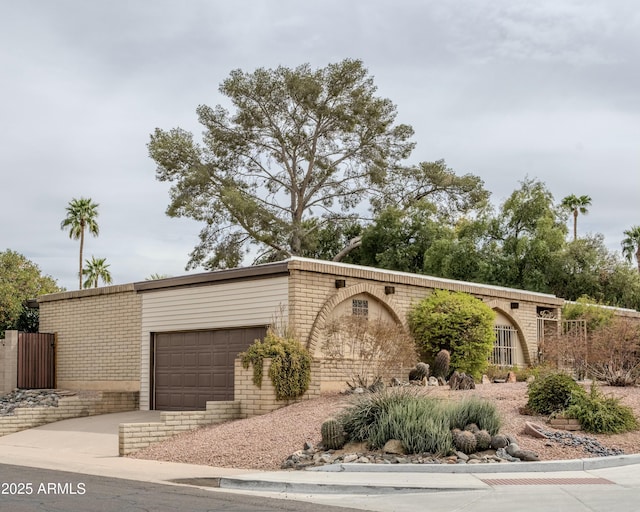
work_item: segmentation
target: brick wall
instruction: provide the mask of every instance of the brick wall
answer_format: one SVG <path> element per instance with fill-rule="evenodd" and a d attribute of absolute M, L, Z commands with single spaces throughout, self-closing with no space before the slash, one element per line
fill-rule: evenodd
<path fill-rule="evenodd" d="M 131 284 L 45 295 L 39 298 L 40 312 L 40 332 L 57 333 L 56 363 L 57 387 L 69 389 L 134 391 L 140 391 L 140 360 L 141 300 Z"/>
<path fill-rule="evenodd" d="M 412 305 L 424 298 L 435 289 L 443 289 L 468 293 L 480 298 L 493 309 L 498 311 L 517 329 L 525 363 L 535 362 L 537 357 L 537 326 L 538 306 L 553 310 L 559 315 L 563 300 L 551 295 L 410 274 L 336 263 L 296 258 L 290 261 L 290 280 L 289 284 L 290 300 L 290 315 L 298 336 L 317 359 L 322 359 L 321 346 L 324 326 L 335 308 L 343 301 L 360 294 L 366 294 L 386 309 L 390 316 L 406 326 L 407 313 Z M 340 384 L 326 367 L 321 373 L 323 390 Z M 336 288 L 336 279 L 344 279 L 346 287 Z M 388 286 L 393 287 L 393 293 L 387 293 L 384 289 Z"/>
<path fill-rule="evenodd" d="M 234 395 L 235 400 L 241 404 L 241 417 L 245 418 L 265 414 L 290 404 L 315 397 L 320 394 L 320 383 L 321 381 L 319 377 L 320 367 L 317 362 L 313 362 L 311 372 L 312 376 L 309 390 L 301 397 L 297 399 L 288 401 L 276 400 L 275 390 L 268 374 L 271 364 L 271 359 L 265 359 L 263 363 L 263 376 L 261 388 L 256 387 L 253 382 L 253 366 L 244 369 L 239 359 L 235 359 L 235 372 Z"/>
<path fill-rule="evenodd" d="M 0 416 L 0 436 L 65 419 L 103 414 L 138 410 L 138 392 L 99 392 L 92 396 L 75 396 L 60 398 L 57 407 L 16 408 L 13 415 Z"/>
<path fill-rule="evenodd" d="M 217 401 L 215 402 L 207 402 L 205 411 L 169 411 L 161 412 L 161 421 L 146 423 L 124 423 L 119 425 L 119 451 L 120 457 L 134 452 L 179 433 L 208 425 L 240 418 L 240 403 L 235 401 Z"/>

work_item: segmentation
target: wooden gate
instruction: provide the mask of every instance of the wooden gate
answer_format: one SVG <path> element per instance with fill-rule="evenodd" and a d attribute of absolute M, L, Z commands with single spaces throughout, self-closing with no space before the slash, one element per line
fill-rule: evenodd
<path fill-rule="evenodd" d="M 24 389 L 55 389 L 55 335 L 44 333 L 32 333 L 20 332 L 18 335 L 18 357 L 17 380 L 17 387 Z"/>

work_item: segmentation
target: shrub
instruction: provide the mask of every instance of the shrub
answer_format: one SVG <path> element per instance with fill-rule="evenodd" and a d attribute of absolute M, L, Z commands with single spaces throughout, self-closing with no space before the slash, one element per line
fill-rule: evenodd
<path fill-rule="evenodd" d="M 597 388 L 593 382 L 589 394 L 575 394 L 572 399 L 571 404 L 565 412 L 566 416 L 574 418 L 580 421 L 581 426 L 584 431 L 597 434 L 601 433 L 610 434 L 627 432 L 638 428 L 638 423 L 631 408 L 620 404 L 620 399 L 612 397 L 605 397 Z"/>
<path fill-rule="evenodd" d="M 308 388 L 311 376 L 311 358 L 307 350 L 295 339 L 291 335 L 281 336 L 276 334 L 273 330 L 269 329 L 264 341 L 256 340 L 245 352 L 238 354 L 245 369 L 251 364 L 253 368 L 253 383 L 260 388 L 262 383 L 263 373 L 263 359 L 268 358 L 272 359 L 269 375 L 274 386 L 277 400 L 294 399 L 304 394 Z"/>
<path fill-rule="evenodd" d="M 535 380 L 528 385 L 528 400 L 526 407 L 538 414 L 548 415 L 566 409 L 569 405 L 573 396 L 577 396 L 581 394 L 586 394 L 583 388 L 574 381 L 572 377 L 564 373 L 551 373 Z"/>
<path fill-rule="evenodd" d="M 351 369 L 351 373 L 345 374 L 345 378 L 351 381 L 350 387 L 369 387 L 369 380 L 390 379 L 399 367 L 408 368 L 415 366 L 417 359 L 417 354 L 415 342 L 403 326 L 387 321 L 377 320 L 354 316 L 343 316 L 328 323 L 321 349 L 325 360 L 337 363 L 351 363 L 339 366 Z"/>
<path fill-rule="evenodd" d="M 636 384 L 640 376 L 640 327 L 637 322 L 626 319 L 617 318 L 609 323 L 596 329 L 591 336 L 591 347 L 588 368 L 589 372 L 594 378 L 605 381 L 611 386 L 630 386 Z"/>
<path fill-rule="evenodd" d="M 470 397 L 457 402 L 450 404 L 451 409 L 449 413 L 451 430 L 456 428 L 463 430 L 468 424 L 476 424 L 479 430 L 486 430 L 492 435 L 497 434 L 502 423 L 501 418 L 495 406 L 492 402 L 476 397 Z"/>
<path fill-rule="evenodd" d="M 494 345 L 495 337 L 493 324 L 495 313 L 480 300 L 466 293 L 435 290 L 432 294 L 414 306 L 408 314 L 409 326 L 418 346 L 422 351 L 426 359 L 431 360 L 443 348 L 451 353 L 451 365 L 453 369 L 471 375 L 478 380 L 488 365 L 488 360 Z"/>
<path fill-rule="evenodd" d="M 476 423 L 479 427 L 494 433 L 498 431 L 500 420 L 497 410 L 492 403 L 475 398 L 461 402 L 450 402 L 422 395 L 412 389 L 386 389 L 382 391 L 358 396 L 353 403 L 340 414 L 339 419 L 348 438 L 352 441 L 368 443 L 371 448 L 382 448 L 389 439 L 399 439 L 407 451 L 413 453 L 427 452 L 442 455 L 450 453 L 454 448 L 451 428 L 464 421 Z"/>

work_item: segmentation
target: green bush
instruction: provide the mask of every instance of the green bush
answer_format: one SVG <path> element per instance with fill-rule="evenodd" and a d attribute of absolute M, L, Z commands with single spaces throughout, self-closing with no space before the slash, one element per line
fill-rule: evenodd
<path fill-rule="evenodd" d="M 604 396 L 597 388 L 593 382 L 589 394 L 576 394 L 572 397 L 571 404 L 565 411 L 565 415 L 580 421 L 581 427 L 584 431 L 597 434 L 601 433 L 610 434 L 627 432 L 638 428 L 638 423 L 631 408 L 621 405 L 618 398 Z"/>
<path fill-rule="evenodd" d="M 263 341 L 257 340 L 244 352 L 238 355 L 245 370 L 251 364 L 253 368 L 253 383 L 260 388 L 262 383 L 263 373 L 263 361 L 266 357 L 272 360 L 269 372 L 269 376 L 274 386 L 277 400 L 285 400 L 297 398 L 305 393 L 309 386 L 311 375 L 311 358 L 307 350 L 295 339 L 289 336 L 280 336 L 270 329 Z"/>
<path fill-rule="evenodd" d="M 380 392 L 361 395 L 355 399 L 354 403 L 342 412 L 339 419 L 349 440 L 357 442 L 367 442 L 372 449 L 380 449 L 390 439 L 400 440 L 408 453 L 420 453 L 427 452 L 440 455 L 445 455 L 454 451 L 453 438 L 450 430 L 461 421 L 469 420 L 494 433 L 498 431 L 500 420 L 497 410 L 492 403 L 478 399 L 466 400 L 462 402 L 450 402 L 422 395 L 412 390 L 404 390 L 387 389 Z"/>
<path fill-rule="evenodd" d="M 493 436 L 498 433 L 502 423 L 501 418 L 495 406 L 492 402 L 476 397 L 471 397 L 451 404 L 450 419 L 450 428 L 463 430 L 469 424 L 476 424 L 480 430 L 486 430 Z"/>
<path fill-rule="evenodd" d="M 408 314 L 409 326 L 419 348 L 427 360 L 431 360 L 440 350 L 445 349 L 450 352 L 452 369 L 472 375 L 475 379 L 479 379 L 486 369 L 495 342 L 494 323 L 495 312 L 480 300 L 466 293 L 435 290 L 432 294 L 414 306 Z"/>
<path fill-rule="evenodd" d="M 570 404 L 573 396 L 585 395 L 586 393 L 583 388 L 574 381 L 572 377 L 564 373 L 550 373 L 535 380 L 528 385 L 528 398 L 527 407 L 538 414 L 546 415 L 565 410 Z"/>

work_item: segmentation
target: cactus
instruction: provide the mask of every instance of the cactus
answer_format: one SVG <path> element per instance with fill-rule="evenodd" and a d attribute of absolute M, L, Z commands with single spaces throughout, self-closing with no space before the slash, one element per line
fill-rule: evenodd
<path fill-rule="evenodd" d="M 450 352 L 444 349 L 438 352 L 435 358 L 433 366 L 433 375 L 437 378 L 441 378 L 446 379 L 449 373 L 450 359 Z"/>
<path fill-rule="evenodd" d="M 477 447 L 477 443 L 475 435 L 471 432 L 465 430 L 455 433 L 453 439 L 455 448 L 459 451 L 466 454 L 470 454 L 475 452 Z"/>
<path fill-rule="evenodd" d="M 480 430 L 475 432 L 476 444 L 476 450 L 481 451 L 487 450 L 490 446 L 492 437 L 487 430 Z"/>
<path fill-rule="evenodd" d="M 465 431 L 469 431 L 475 434 L 476 433 L 480 431 L 479 427 L 475 423 L 471 423 L 467 425 L 464 428 Z"/>
<path fill-rule="evenodd" d="M 429 378 L 429 372 L 430 370 L 429 365 L 423 362 L 419 362 L 414 369 L 411 370 L 409 374 L 409 381 L 422 381 Z"/>
<path fill-rule="evenodd" d="M 332 418 L 325 421 L 321 426 L 322 443 L 325 449 L 339 449 L 343 447 L 346 442 L 346 438 L 344 432 L 342 424 L 337 420 Z"/>

